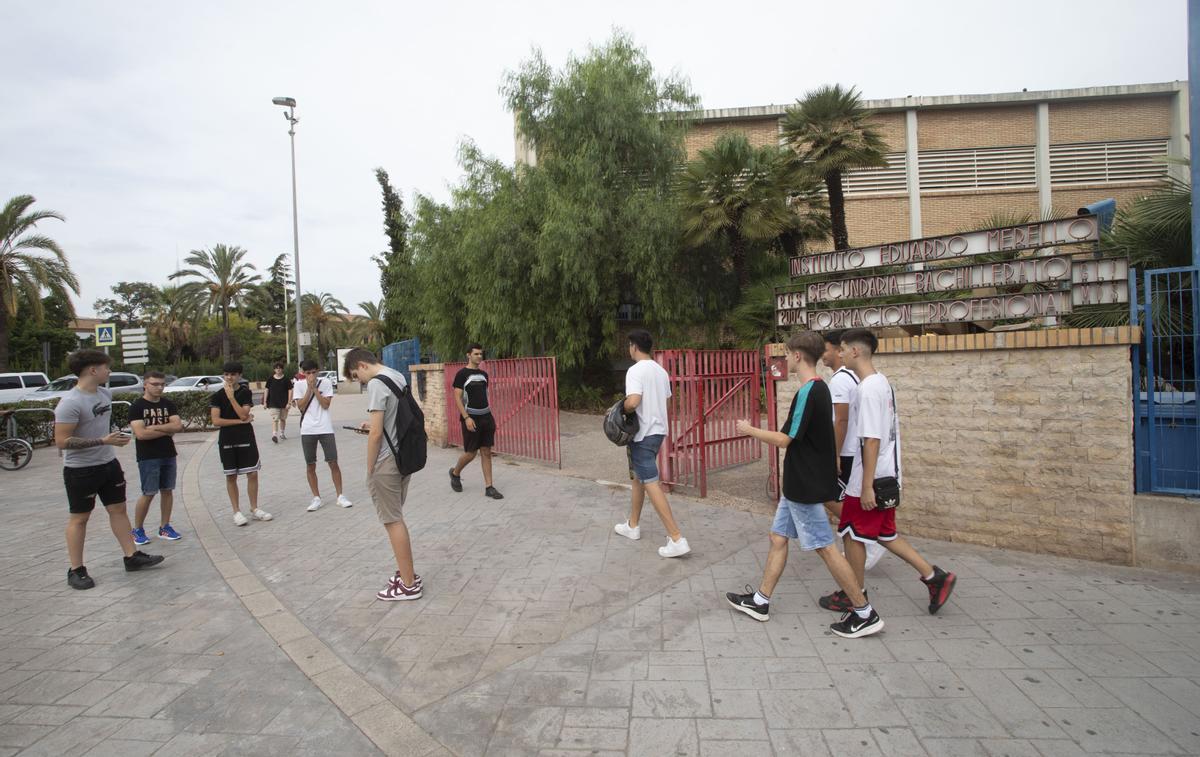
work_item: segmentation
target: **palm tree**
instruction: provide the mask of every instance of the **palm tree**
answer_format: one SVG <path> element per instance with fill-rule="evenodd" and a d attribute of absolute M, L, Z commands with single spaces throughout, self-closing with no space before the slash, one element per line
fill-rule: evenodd
<path fill-rule="evenodd" d="M 42 291 L 46 290 L 67 303 L 71 302 L 68 291 L 79 295 L 79 283 L 58 243 L 49 237 L 32 232 L 38 222 L 50 219 L 65 221 L 64 217 L 53 211 L 29 211 L 36 199 L 28 195 L 19 195 L 9 200 L 0 213 L 0 317 L 0 372 L 8 371 L 9 349 L 9 321 L 16 316 L 19 304 L 24 304 L 29 314 L 39 322 L 43 317 Z M 45 252 L 51 255 L 42 255 L 37 252 Z"/>
<path fill-rule="evenodd" d="M 873 114 L 863 108 L 859 94 L 854 87 L 847 90 L 838 85 L 826 85 L 808 93 L 785 113 L 782 127 L 784 136 L 808 168 L 824 180 L 828 192 L 834 249 L 849 249 L 842 181 L 843 173 L 852 168 L 886 167 L 886 145 L 871 120 Z"/>
<path fill-rule="evenodd" d="M 682 223 L 685 246 L 696 248 L 723 239 L 729 246 L 733 271 L 740 291 L 748 286 L 750 277 L 747 257 L 751 242 L 770 242 L 796 226 L 799 219 L 789 206 L 789 194 L 800 178 L 793 161 L 778 148 L 769 147 L 753 148 L 744 133 L 732 132 L 720 135 L 712 148 L 700 151 L 699 156 L 688 164 L 679 181 L 682 200 Z"/>
<path fill-rule="evenodd" d="M 251 264 L 243 261 L 248 252 L 237 246 L 217 244 L 210 250 L 193 250 L 184 262 L 191 267 L 172 274 L 169 278 L 191 278 L 181 286 L 187 290 L 189 296 L 195 295 L 204 301 L 209 313 L 220 313 L 222 326 L 222 361 L 228 361 L 230 352 L 229 333 L 229 309 L 240 305 L 244 297 L 253 290 L 259 280 L 258 275 L 249 273 L 256 268 Z"/>
<path fill-rule="evenodd" d="M 198 290 L 185 286 L 168 286 L 161 288 L 160 303 L 148 317 L 148 332 L 151 338 L 164 344 L 167 351 L 169 360 L 173 362 L 181 359 L 183 351 L 191 344 L 197 329 L 197 324 L 207 308 L 207 303 L 200 298 Z"/>
<path fill-rule="evenodd" d="M 302 294 L 301 301 L 304 322 L 312 327 L 316 335 L 317 359 L 321 363 L 321 357 L 325 354 L 332 331 L 349 326 L 349 321 L 346 317 L 349 312 L 347 307 L 338 299 L 326 292 Z"/>
<path fill-rule="evenodd" d="M 368 345 L 379 345 L 383 344 L 386 327 L 386 299 L 381 299 L 377 302 L 366 301 L 358 303 L 358 307 L 366 314 L 352 323 L 355 328 L 355 341 L 361 341 Z"/>

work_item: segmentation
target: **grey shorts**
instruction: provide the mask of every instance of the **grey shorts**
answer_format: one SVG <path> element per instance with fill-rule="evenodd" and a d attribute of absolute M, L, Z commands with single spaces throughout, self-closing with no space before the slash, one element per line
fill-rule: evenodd
<path fill-rule="evenodd" d="M 410 476 L 400 474 L 393 456 L 389 455 L 376 464 L 374 472 L 368 479 L 368 489 L 377 511 L 380 523 L 387 524 L 403 520 L 402 510 L 405 503 Z"/>
<path fill-rule="evenodd" d="M 326 433 L 324 434 L 310 434 L 301 436 L 301 440 L 304 457 L 306 464 L 311 465 L 316 464 L 316 448 L 319 441 L 326 462 L 337 462 L 336 434 Z"/>

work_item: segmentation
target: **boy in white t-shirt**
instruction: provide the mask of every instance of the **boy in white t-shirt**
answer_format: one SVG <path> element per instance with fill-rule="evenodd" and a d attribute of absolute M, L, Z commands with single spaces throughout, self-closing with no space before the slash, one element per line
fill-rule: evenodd
<path fill-rule="evenodd" d="M 632 540 L 640 539 L 639 519 L 647 493 L 669 536 L 669 542 L 658 550 L 661 557 L 678 557 L 690 552 L 690 547 L 675 522 L 668 500 L 660 482 L 657 461 L 659 448 L 668 431 L 667 400 L 671 395 L 669 375 L 651 356 L 652 338 L 648 331 L 637 329 L 629 333 L 629 355 L 636 362 L 627 370 L 624 409 L 626 413 L 636 413 L 639 425 L 638 433 L 628 448 L 630 476 L 633 482 L 631 513 L 628 520 L 615 526 L 615 532 Z"/>
<path fill-rule="evenodd" d="M 875 371 L 872 357 L 879 342 L 869 330 L 853 328 L 842 335 L 841 357 L 844 364 L 860 377 L 857 413 L 860 443 L 844 498 L 838 531 L 843 536 L 846 556 L 865 592 L 865 570 L 866 544 L 876 541 L 917 570 L 930 595 L 929 612 L 934 615 L 948 601 L 956 582 L 956 576 L 929 563 L 904 539 L 898 535 L 896 527 L 896 509 L 879 509 L 874 490 L 874 480 L 893 476 L 902 484 L 901 445 L 894 393 L 885 376 Z"/>
<path fill-rule="evenodd" d="M 293 401 L 300 412 L 301 444 L 306 465 L 307 478 L 313 498 L 306 511 L 312 512 L 323 506 L 316 470 L 316 447 L 320 444 L 325 460 L 329 466 L 336 493 L 336 503 L 343 507 L 351 507 L 352 503 L 343 493 L 342 475 L 337 460 L 337 446 L 330 408 L 333 396 L 332 383 L 326 379 L 318 379 L 318 364 L 310 359 L 303 362 L 300 368 L 305 380 L 294 382 Z"/>

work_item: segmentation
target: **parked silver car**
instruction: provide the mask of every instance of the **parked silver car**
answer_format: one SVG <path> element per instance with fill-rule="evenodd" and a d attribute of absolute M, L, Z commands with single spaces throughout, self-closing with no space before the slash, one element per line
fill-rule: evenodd
<path fill-rule="evenodd" d="M 196 391 L 201 391 L 211 393 L 217 390 L 224 381 L 220 375 L 204 375 L 202 376 L 186 376 L 175 380 L 169 383 L 164 390 L 164 393 L 172 393 Z"/>
<path fill-rule="evenodd" d="M 0 402 L 17 402 L 27 394 L 49 383 L 48 377 L 44 373 L 36 372 L 0 373 Z"/>
<path fill-rule="evenodd" d="M 59 398 L 65 395 L 74 388 L 78 380 L 75 374 L 60 377 L 35 391 L 25 394 L 21 399 L 25 400 L 36 401 Z M 112 372 L 106 385 L 114 394 L 129 392 L 142 393 L 144 388 L 142 378 L 136 374 L 121 372 Z"/>

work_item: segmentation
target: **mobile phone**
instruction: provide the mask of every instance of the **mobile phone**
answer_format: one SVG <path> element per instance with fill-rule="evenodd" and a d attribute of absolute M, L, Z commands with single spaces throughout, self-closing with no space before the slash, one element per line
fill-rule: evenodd
<path fill-rule="evenodd" d="M 358 426 L 344 425 L 343 424 L 343 428 L 349 430 L 354 431 L 361 434 L 368 434 L 369 431 Z"/>

